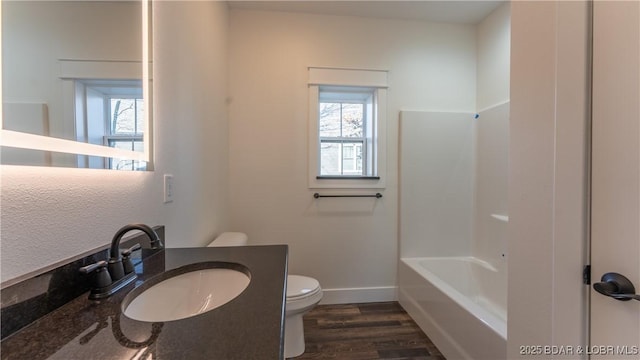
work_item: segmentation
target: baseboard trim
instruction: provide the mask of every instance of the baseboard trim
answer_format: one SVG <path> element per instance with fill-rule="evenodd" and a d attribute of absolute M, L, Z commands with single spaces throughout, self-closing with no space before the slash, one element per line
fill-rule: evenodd
<path fill-rule="evenodd" d="M 360 303 L 376 302 L 397 301 L 397 286 L 389 286 L 387 287 L 374 287 L 352 288 L 345 288 L 323 289 L 323 298 L 320 304 L 337 304 Z"/>

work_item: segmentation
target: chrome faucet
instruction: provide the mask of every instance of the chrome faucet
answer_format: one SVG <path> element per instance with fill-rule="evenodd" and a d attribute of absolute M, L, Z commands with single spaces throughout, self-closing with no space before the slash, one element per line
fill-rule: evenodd
<path fill-rule="evenodd" d="M 121 279 L 126 275 L 122 257 L 121 257 L 119 245 L 122 238 L 126 233 L 132 230 L 140 230 L 148 236 L 150 240 L 150 245 L 151 249 L 159 249 L 163 247 L 163 245 L 157 233 L 150 227 L 144 224 L 129 224 L 117 231 L 112 240 L 110 251 L 110 257 L 108 261 L 108 269 L 112 280 L 115 281 Z"/>

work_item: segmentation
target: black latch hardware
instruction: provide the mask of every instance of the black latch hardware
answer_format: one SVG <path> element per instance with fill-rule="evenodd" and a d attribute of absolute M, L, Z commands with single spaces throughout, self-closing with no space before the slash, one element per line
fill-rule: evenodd
<path fill-rule="evenodd" d="M 591 265 L 585 265 L 583 271 L 583 284 L 590 285 L 591 283 Z"/>

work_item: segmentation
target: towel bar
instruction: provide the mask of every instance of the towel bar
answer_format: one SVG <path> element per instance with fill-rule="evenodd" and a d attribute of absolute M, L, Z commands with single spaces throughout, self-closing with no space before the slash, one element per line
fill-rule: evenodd
<path fill-rule="evenodd" d="M 339 197 L 374 197 L 378 199 L 383 197 L 381 193 L 377 193 L 372 195 L 322 195 L 318 193 L 314 193 L 313 196 L 316 199 L 320 198 Z"/>

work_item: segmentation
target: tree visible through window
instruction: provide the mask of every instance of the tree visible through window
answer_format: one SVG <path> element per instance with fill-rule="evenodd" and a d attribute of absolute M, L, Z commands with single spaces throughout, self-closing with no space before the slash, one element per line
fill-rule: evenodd
<path fill-rule="evenodd" d="M 308 138 L 308 185 L 310 189 L 384 189 L 386 185 L 386 130 L 388 70 L 376 70 L 322 67 L 309 67 L 308 90 L 309 115 Z"/>
<path fill-rule="evenodd" d="M 373 120 L 372 107 L 374 94 L 372 89 L 338 87 L 320 88 L 319 97 L 319 116 L 320 176 L 369 176 L 372 172 L 370 158 L 373 154 L 372 147 Z"/>
<path fill-rule="evenodd" d="M 108 146 L 126 150 L 139 151 L 143 151 L 144 115 L 144 103 L 142 98 L 136 98 L 112 97 L 108 99 L 110 112 L 109 125 L 109 132 L 105 138 Z M 136 166 L 136 161 L 130 160 L 112 159 L 110 162 L 110 168 L 115 169 L 131 168 L 133 170 Z"/>
<path fill-rule="evenodd" d="M 145 123 L 144 119 L 145 103 L 143 97 L 141 80 L 113 80 L 91 79 L 75 81 L 75 96 L 76 140 L 92 144 L 108 146 L 125 150 L 144 152 L 144 143 Z M 146 168 L 146 162 L 115 158 L 105 158 L 78 156 L 78 167 L 117 169 L 122 170 L 141 170 Z"/>

